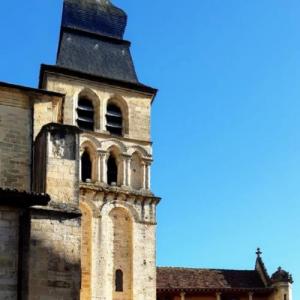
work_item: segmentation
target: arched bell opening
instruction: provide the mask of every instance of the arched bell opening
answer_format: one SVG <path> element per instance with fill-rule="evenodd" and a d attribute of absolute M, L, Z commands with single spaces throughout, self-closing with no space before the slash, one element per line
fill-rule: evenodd
<path fill-rule="evenodd" d="M 90 154 L 87 149 L 85 149 L 81 157 L 81 181 L 86 182 L 91 181 L 92 179 L 92 162 Z"/>

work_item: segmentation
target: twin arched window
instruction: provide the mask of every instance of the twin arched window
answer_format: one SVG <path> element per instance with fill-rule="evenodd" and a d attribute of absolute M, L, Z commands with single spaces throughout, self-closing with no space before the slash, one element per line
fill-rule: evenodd
<path fill-rule="evenodd" d="M 79 97 L 77 109 L 77 124 L 80 129 L 85 130 L 93 131 L 95 128 L 95 109 L 92 101 L 86 96 L 81 96 L 83 97 Z M 121 110 L 119 106 L 113 103 L 108 103 L 107 107 L 106 120 L 106 127 L 107 131 L 114 135 L 123 136 L 123 115 Z"/>

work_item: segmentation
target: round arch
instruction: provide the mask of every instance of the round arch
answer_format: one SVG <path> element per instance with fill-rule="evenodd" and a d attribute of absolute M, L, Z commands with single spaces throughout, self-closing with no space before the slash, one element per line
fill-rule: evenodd
<path fill-rule="evenodd" d="M 101 217 L 108 216 L 113 209 L 117 208 L 121 208 L 126 210 L 134 222 L 140 222 L 139 214 L 138 213 L 134 206 L 129 203 L 117 200 L 116 200 L 112 202 L 108 202 L 104 204 L 103 205 L 100 209 L 100 215 Z"/>
<path fill-rule="evenodd" d="M 109 149 L 113 147 L 117 147 L 119 149 L 120 153 L 127 153 L 127 148 L 124 143 L 117 139 L 108 139 L 110 140 L 106 140 L 99 143 L 101 149 L 105 151 L 109 151 Z"/>
<path fill-rule="evenodd" d="M 85 174 L 82 173 L 85 172 L 89 172 L 91 176 L 90 175 L 92 181 L 96 181 L 97 179 L 97 154 L 96 149 L 94 145 L 91 141 L 87 140 L 81 144 L 80 148 L 82 153 L 81 154 L 81 160 L 80 171 L 81 175 L 80 178 L 82 179 L 85 177 L 90 177 Z M 89 158 L 91 166 L 88 166 L 89 162 L 87 160 L 89 156 Z"/>
<path fill-rule="evenodd" d="M 136 152 L 140 153 L 141 156 L 149 158 L 150 156 L 151 158 L 151 154 L 144 148 L 142 146 L 136 145 L 137 146 L 133 146 L 129 147 L 127 152 L 129 155 L 133 155 Z"/>

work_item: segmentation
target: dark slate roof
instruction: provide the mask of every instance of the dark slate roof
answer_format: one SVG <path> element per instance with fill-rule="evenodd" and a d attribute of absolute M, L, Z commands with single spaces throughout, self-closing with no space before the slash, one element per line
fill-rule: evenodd
<path fill-rule="evenodd" d="M 57 56 L 57 65 L 89 74 L 101 76 L 113 79 L 122 80 L 130 82 L 138 82 L 130 51 L 130 43 L 123 40 L 123 35 L 126 27 L 127 17 L 125 13 L 120 9 L 112 5 L 110 1 L 106 0 L 64 0 L 63 12 L 61 30 L 59 45 Z"/>
<path fill-rule="evenodd" d="M 49 203 L 50 199 L 49 195 L 45 194 L 41 194 L 30 192 L 22 191 L 7 189 L 0 188 L 0 205 L 6 206 L 23 207 L 28 207 L 36 205 L 45 206 Z"/>
<path fill-rule="evenodd" d="M 118 42 L 93 35 L 78 33 L 79 32 L 64 31 L 62 34 L 60 47 L 57 62 L 59 66 L 64 67 L 83 72 L 88 74 L 97 75 L 109 78 L 131 82 L 138 82 L 129 47 L 130 44 L 126 42 Z"/>
<path fill-rule="evenodd" d="M 211 269 L 176 268 L 160 267 L 157 270 L 157 290 L 198 290 L 217 290 L 238 289 L 236 290 L 250 289 L 254 290 L 265 289 L 265 286 L 260 277 L 258 272 L 254 270 L 233 270 Z"/>
<path fill-rule="evenodd" d="M 64 4 L 62 20 L 62 26 L 65 27 L 72 28 L 112 37 L 122 39 L 123 37 L 127 22 L 127 17 L 126 13 L 122 10 L 114 6 L 110 1 L 106 0 L 65 0 Z"/>

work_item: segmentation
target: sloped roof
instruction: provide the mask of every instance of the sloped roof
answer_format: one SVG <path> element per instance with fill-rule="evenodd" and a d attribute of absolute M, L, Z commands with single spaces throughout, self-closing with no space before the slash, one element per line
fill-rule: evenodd
<path fill-rule="evenodd" d="M 157 270 L 157 290 L 170 290 L 174 289 L 188 290 L 190 289 L 205 290 L 216 289 L 214 290 L 233 289 L 264 289 L 265 286 L 258 272 L 254 270 L 233 270 L 211 269 L 176 268 L 164 267 L 159 267 Z"/>

